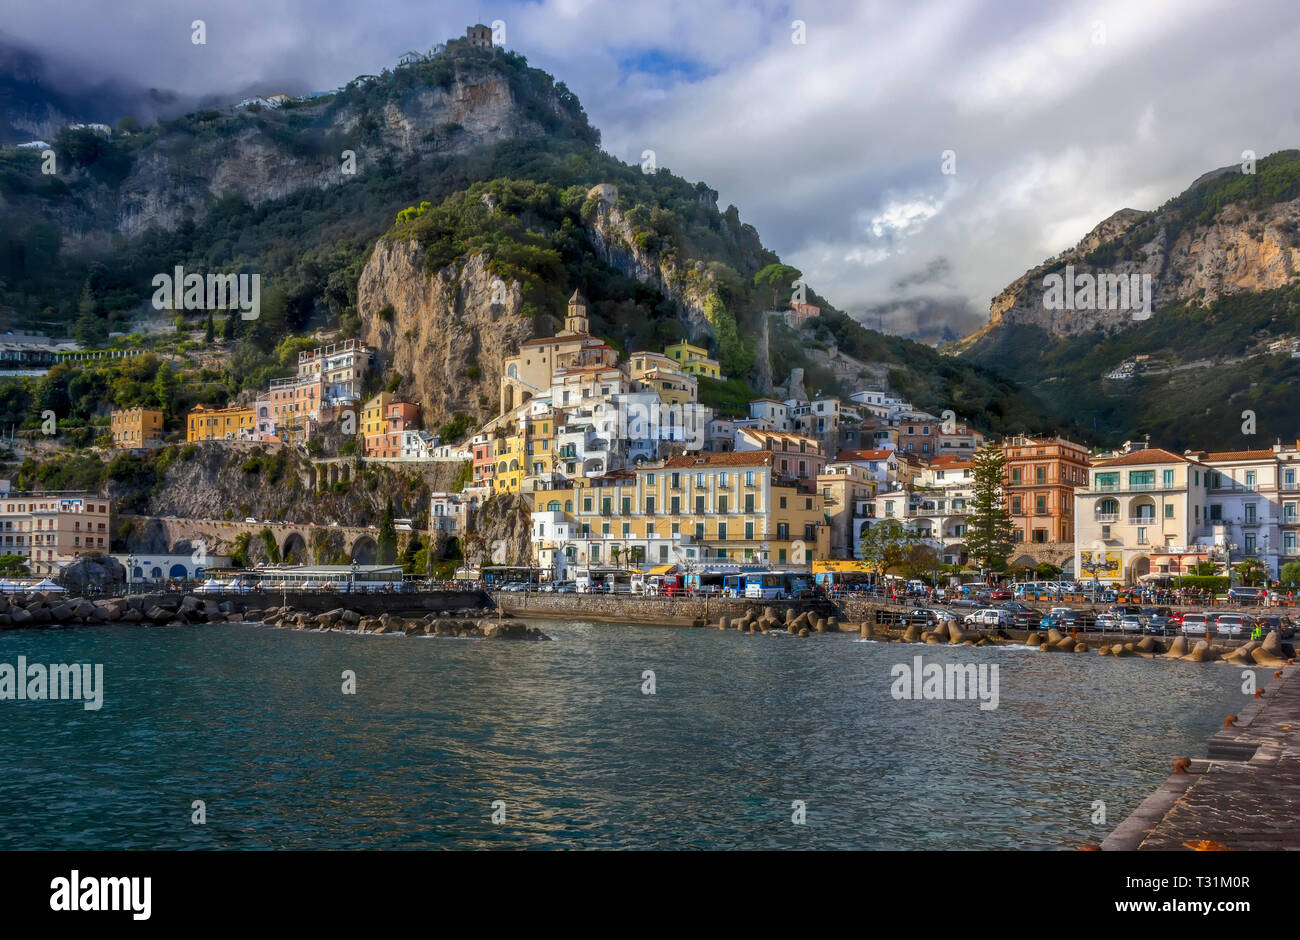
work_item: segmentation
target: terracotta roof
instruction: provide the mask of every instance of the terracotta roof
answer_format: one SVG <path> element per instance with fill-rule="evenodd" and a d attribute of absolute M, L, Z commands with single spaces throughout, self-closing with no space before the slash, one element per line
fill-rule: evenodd
<path fill-rule="evenodd" d="M 1202 459 L 1210 461 L 1225 461 L 1270 459 L 1275 456 L 1271 449 L 1254 450 L 1223 452 L 1211 452 L 1205 455 Z"/>
<path fill-rule="evenodd" d="M 773 453 L 766 451 L 742 451 L 740 452 L 712 453 L 673 457 L 664 462 L 664 468 L 682 469 L 706 468 L 710 466 L 763 466 L 770 465 L 774 458 Z"/>
<path fill-rule="evenodd" d="M 942 455 L 931 459 L 929 465 L 932 468 L 945 469 L 961 469 L 973 466 L 973 461 L 968 458 L 964 458 L 957 455 Z"/>
<path fill-rule="evenodd" d="M 1135 451 L 1129 454 L 1103 461 L 1094 465 L 1096 468 L 1167 463 L 1176 462 L 1193 462 L 1188 458 L 1160 448 L 1148 448 Z"/>
<path fill-rule="evenodd" d="M 885 459 L 891 454 L 897 453 L 890 449 L 879 449 L 875 450 L 845 450 L 838 453 L 835 459 L 838 461 L 859 461 L 864 460 L 868 461 Z"/>

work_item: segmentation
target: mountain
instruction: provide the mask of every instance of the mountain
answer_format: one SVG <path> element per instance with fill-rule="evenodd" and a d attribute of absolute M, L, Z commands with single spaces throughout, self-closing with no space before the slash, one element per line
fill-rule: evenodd
<path fill-rule="evenodd" d="M 461 413 L 479 420 L 493 415 L 501 356 L 526 337 L 553 332 L 575 287 L 589 299 L 593 331 L 626 352 L 692 337 L 716 353 L 733 382 L 703 388 L 705 400 L 731 406 L 778 386 L 795 367 L 828 393 L 884 377 L 931 411 L 952 408 L 996 428 L 1050 420 L 993 371 L 870 331 L 810 291 L 823 315 L 790 332 L 773 313 L 787 306 L 797 271 L 782 265 L 733 205 L 719 210 L 716 191 L 660 168 L 649 174 L 600 150 L 599 134 L 568 87 L 511 52 L 454 39 L 428 60 L 356 79 L 335 93 L 267 106 L 205 108 L 103 136 L 67 128 L 53 135 L 59 173 L 43 176 L 38 153 L 0 150 L 0 210 L 8 224 L 0 234 L 0 327 L 71 333 L 85 345 L 102 344 L 111 331 L 133 332 L 162 317 L 149 306 L 152 277 L 180 265 L 190 272 L 257 273 L 263 281 L 260 317 L 252 322 L 218 313 L 213 346 L 179 337 L 174 349 L 209 365 L 178 383 L 176 406 L 257 388 L 286 371 L 298 334 L 327 328 L 378 346 L 392 385 L 421 398 L 431 430 Z M 0 405 L 0 417 L 30 419 L 17 399 Z M 203 330 L 204 313 L 179 318 L 188 330 Z"/>
<path fill-rule="evenodd" d="M 1205 174 L 1184 192 L 1154 211 L 1121 210 L 1102 222 L 1075 247 L 1027 272 L 993 299 L 988 324 L 961 343 L 960 357 L 1003 373 L 1035 394 L 1050 412 L 1069 416 L 1068 430 L 1086 439 L 1115 441 L 1149 434 L 1163 446 L 1232 449 L 1300 436 L 1293 391 L 1300 376 L 1300 358 L 1292 357 L 1292 340 L 1300 342 L 1300 151 L 1286 150 L 1261 159 L 1251 175 L 1234 166 Z M 1075 303 L 1056 303 L 1055 287 L 1069 280 L 1076 285 Z M 1132 299 L 1150 284 L 1150 310 Z M 1123 306 L 1119 285 L 1130 287 L 1129 305 Z M 1095 290 L 1090 304 L 1085 289 L 1090 280 Z"/>
<path fill-rule="evenodd" d="M 0 144 L 40 139 L 51 140 L 58 131 L 72 123 L 103 123 L 111 125 L 128 114 L 141 121 L 151 121 L 157 117 L 173 115 L 184 107 L 184 98 L 172 92 L 137 88 L 114 82 L 90 84 L 68 82 L 67 77 L 77 71 L 62 62 L 51 62 L 41 54 L 0 37 Z"/>

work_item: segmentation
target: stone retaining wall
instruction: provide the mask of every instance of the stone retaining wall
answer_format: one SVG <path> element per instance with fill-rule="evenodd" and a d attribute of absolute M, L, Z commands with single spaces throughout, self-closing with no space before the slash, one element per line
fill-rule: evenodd
<path fill-rule="evenodd" d="M 688 626 L 698 617 L 715 623 L 720 616 L 741 617 L 751 608 L 772 607 L 780 617 L 788 607 L 796 612 L 811 611 L 821 616 L 834 615 L 834 606 L 826 601 L 782 601 L 736 598 L 669 597 L 626 595 L 561 594 L 497 592 L 491 597 L 508 616 L 527 618 L 560 619 L 576 619 Z"/>

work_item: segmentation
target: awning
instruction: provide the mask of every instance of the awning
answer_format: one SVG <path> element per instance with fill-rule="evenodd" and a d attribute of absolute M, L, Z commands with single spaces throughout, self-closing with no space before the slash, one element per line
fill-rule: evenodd
<path fill-rule="evenodd" d="M 670 564 L 666 564 L 664 565 L 657 565 L 652 567 L 649 572 L 650 575 L 664 575 L 675 572 L 676 565 Z"/>

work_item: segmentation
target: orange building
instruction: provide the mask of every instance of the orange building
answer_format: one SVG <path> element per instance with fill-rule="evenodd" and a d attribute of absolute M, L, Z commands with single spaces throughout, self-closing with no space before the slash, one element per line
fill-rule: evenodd
<path fill-rule="evenodd" d="M 1075 489 L 1088 487 L 1090 462 L 1088 449 L 1084 446 L 1061 438 L 1036 438 L 1019 436 L 1006 439 L 1001 446 L 1005 458 L 1004 503 L 1011 517 L 1014 542 L 1022 543 L 1073 542 L 1075 535 L 1073 509 Z"/>

